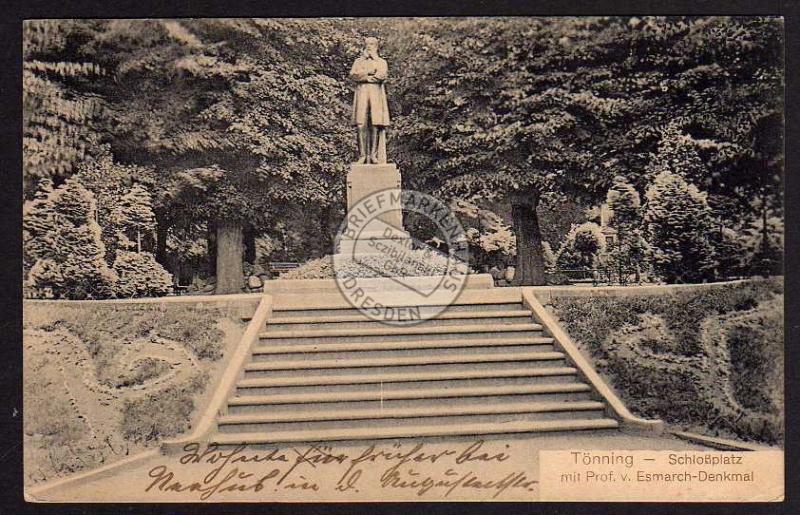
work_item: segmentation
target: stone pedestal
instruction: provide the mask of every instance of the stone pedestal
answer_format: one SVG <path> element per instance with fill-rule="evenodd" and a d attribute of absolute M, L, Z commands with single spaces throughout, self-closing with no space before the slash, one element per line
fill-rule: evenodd
<path fill-rule="evenodd" d="M 369 246 L 364 243 L 372 238 L 393 245 L 410 246 L 410 237 L 403 226 L 401 202 L 399 198 L 401 190 L 401 175 L 395 164 L 352 164 L 347 177 L 347 208 L 348 230 L 345 234 L 356 234 L 355 239 L 344 237 L 340 239 L 339 253 L 353 255 L 373 253 L 375 246 Z M 375 198 L 375 202 L 358 205 L 361 200 L 381 192 L 386 192 L 384 196 Z M 364 228 L 350 222 L 350 220 L 363 220 L 374 216 L 374 220 Z M 384 210 L 386 205 L 398 206 L 398 209 Z M 382 212 L 375 216 L 370 212 L 374 210 Z"/>

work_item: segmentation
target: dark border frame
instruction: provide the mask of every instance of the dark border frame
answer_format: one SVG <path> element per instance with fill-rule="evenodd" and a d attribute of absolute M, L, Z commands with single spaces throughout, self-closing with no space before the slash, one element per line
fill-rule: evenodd
<path fill-rule="evenodd" d="M 707 513 L 800 513 L 800 480 L 798 442 L 800 423 L 800 383 L 795 371 L 800 370 L 798 298 L 799 287 L 794 265 L 798 264 L 796 249 L 800 239 L 798 161 L 800 95 L 797 65 L 800 41 L 800 13 L 798 0 L 570 0 L 434 0 L 377 1 L 357 0 L 318 0 L 314 2 L 291 2 L 287 0 L 164 1 L 152 0 L 118 0 L 112 3 L 95 0 L 27 0 L 4 1 L 6 14 L 0 26 L 0 58 L 3 64 L 0 79 L 0 166 L 3 181 L 0 226 L 3 243 L 0 247 L 0 305 L 2 312 L 0 323 L 0 444 L 0 511 L 26 513 L 265 513 L 300 510 L 309 513 L 382 513 L 424 508 L 426 513 L 542 512 L 551 513 L 666 513 L 696 511 Z M 782 503 L 736 504 L 674 504 L 506 503 L 487 506 L 480 503 L 462 503 L 353 505 L 331 504 L 212 505 L 190 504 L 107 504 L 69 505 L 24 503 L 22 492 L 22 395 L 21 188 L 22 167 L 21 132 L 21 39 L 22 20 L 32 18 L 260 17 L 441 16 L 538 16 L 603 15 L 781 15 L 785 17 L 786 43 L 786 157 L 785 185 L 786 227 L 786 333 L 786 500 Z"/>

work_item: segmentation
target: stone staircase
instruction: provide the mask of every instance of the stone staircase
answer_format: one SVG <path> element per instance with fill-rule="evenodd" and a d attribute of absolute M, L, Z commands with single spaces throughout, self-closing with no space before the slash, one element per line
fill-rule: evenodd
<path fill-rule="evenodd" d="M 282 302 L 277 298 L 233 384 L 206 440 L 224 445 L 411 437 L 566 431 L 613 430 L 620 427 L 620 421 L 612 416 L 606 398 L 590 383 L 526 305 L 518 288 L 488 291 L 465 291 L 455 303 L 435 318 L 416 325 L 397 327 L 370 320 L 337 296 L 338 301 Z M 420 310 L 437 309 L 433 306 L 420 306 Z"/>

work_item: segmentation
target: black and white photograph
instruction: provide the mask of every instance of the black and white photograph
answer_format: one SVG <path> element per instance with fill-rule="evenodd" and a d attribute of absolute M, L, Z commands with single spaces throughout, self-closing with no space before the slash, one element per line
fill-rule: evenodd
<path fill-rule="evenodd" d="M 248 503 L 488 501 L 773 502 L 784 501 L 785 404 L 784 393 L 785 25 L 781 16 L 614 16 L 580 16 L 27 19 L 22 26 L 22 403 L 24 491 L 28 503 Z"/>

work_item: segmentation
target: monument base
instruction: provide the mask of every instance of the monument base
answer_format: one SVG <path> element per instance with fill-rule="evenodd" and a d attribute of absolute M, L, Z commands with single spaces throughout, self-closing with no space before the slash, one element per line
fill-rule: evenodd
<path fill-rule="evenodd" d="M 406 231 L 395 228 L 390 228 L 391 232 L 364 232 L 358 235 L 357 239 L 345 238 L 340 238 L 339 242 L 339 246 L 336 250 L 337 254 L 353 257 L 386 253 L 388 249 L 397 249 L 399 250 L 412 248 L 412 241 L 410 235 Z"/>
<path fill-rule="evenodd" d="M 352 164 L 347 177 L 347 229 L 339 241 L 337 253 L 352 256 L 379 254 L 390 248 L 411 248 L 411 237 L 403 228 L 401 192 L 401 175 L 395 164 Z M 386 210 L 386 206 L 397 206 L 397 209 Z M 367 227 L 364 227 L 365 220 L 371 220 Z"/>

